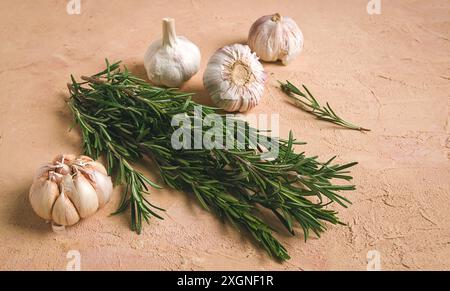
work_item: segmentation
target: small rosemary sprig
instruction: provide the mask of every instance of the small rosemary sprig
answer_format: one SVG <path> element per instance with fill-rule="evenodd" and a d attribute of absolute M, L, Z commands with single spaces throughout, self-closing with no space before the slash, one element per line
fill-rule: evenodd
<path fill-rule="evenodd" d="M 351 180 L 347 169 L 357 163 L 332 164 L 334 158 L 324 163 L 318 161 L 316 157 L 308 157 L 303 153 L 296 153 L 293 146 L 304 143 L 296 141 L 291 133 L 287 140 L 269 137 L 245 123 L 245 128 L 237 127 L 234 135 L 229 136 L 227 130 L 223 129 L 224 139 L 231 137 L 234 147 L 221 149 L 174 149 L 170 141 L 175 129 L 170 123 L 175 114 L 182 113 L 192 119 L 203 118 L 212 113 L 219 113 L 213 108 L 201 106 L 201 116 L 195 115 L 200 105 L 191 100 L 192 94 L 152 86 L 119 67 L 119 63 L 107 64 L 107 69 L 90 77 L 82 77 L 83 81 L 77 82 L 74 77 L 68 86 L 71 95 L 68 104 L 81 131 L 85 153 L 95 158 L 104 155 L 107 161 L 108 171 L 115 176 L 116 184 L 126 184 L 122 201 L 116 213 L 120 213 L 131 207 L 131 228 L 140 233 L 143 220 L 148 221 L 151 216 L 162 218 L 156 211 L 162 209 L 151 204 L 148 199 L 149 187 L 160 188 L 157 184 L 147 178 L 133 167 L 132 163 L 147 157 L 153 160 L 165 184 L 175 189 L 191 193 L 205 209 L 213 211 L 237 227 L 248 231 L 257 242 L 271 255 L 281 260 L 290 259 L 287 251 L 275 237 L 264 216 L 260 212 L 260 208 L 265 208 L 273 213 L 292 235 L 297 225 L 301 227 L 306 239 L 311 231 L 318 235 L 326 228 L 325 222 L 340 224 L 335 211 L 325 208 L 331 203 L 335 202 L 345 207 L 350 202 L 337 192 L 355 190 L 354 185 L 339 185 L 332 183 L 333 179 Z M 262 156 L 269 142 L 275 142 L 280 150 L 278 156 L 271 160 L 264 160 Z M 237 147 L 238 136 L 245 137 L 245 148 Z M 203 124 L 201 128 L 203 135 L 212 128 Z"/>
<path fill-rule="evenodd" d="M 287 80 L 286 83 L 279 82 L 281 88 L 293 102 L 296 106 L 315 116 L 319 119 L 333 123 L 349 129 L 363 131 L 370 131 L 370 129 L 364 128 L 350 123 L 344 120 L 335 113 L 327 101 L 326 106 L 321 106 L 315 98 L 310 92 L 305 85 L 302 85 L 306 93 L 306 94 L 299 89 Z"/>

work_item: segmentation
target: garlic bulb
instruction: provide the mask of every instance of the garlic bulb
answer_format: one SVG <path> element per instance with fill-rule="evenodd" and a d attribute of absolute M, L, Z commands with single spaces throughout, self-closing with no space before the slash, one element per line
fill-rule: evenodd
<path fill-rule="evenodd" d="M 259 102 L 263 94 L 266 75 L 262 66 L 257 57 L 250 49 L 247 45 L 235 44 L 234 45 L 226 46 L 220 49 L 211 57 L 209 61 L 203 77 L 203 82 L 213 101 L 217 106 L 227 111 L 232 112 L 237 111 L 244 112 L 256 106 Z"/>
<path fill-rule="evenodd" d="M 173 18 L 164 18 L 162 23 L 163 25 L 163 35 L 162 39 L 156 41 L 151 44 L 144 56 L 144 64 L 149 80 L 156 85 L 163 85 L 169 87 L 179 87 L 193 76 L 199 69 L 201 56 L 198 47 L 187 39 L 181 36 L 177 37 L 175 31 L 175 23 Z"/>
<path fill-rule="evenodd" d="M 29 193 L 29 199 L 32 207 L 37 215 L 57 225 L 64 226 L 72 225 L 76 223 L 82 218 L 90 216 L 109 201 L 112 191 L 112 182 L 103 165 L 86 156 L 64 155 L 58 155 L 52 162 L 39 168 L 35 177 Z"/>
<path fill-rule="evenodd" d="M 264 61 L 271 62 L 281 60 L 282 64 L 286 65 L 296 57 L 301 52 L 303 45 L 303 35 L 301 31 L 294 20 L 285 16 L 283 17 L 277 13 L 276 14 L 263 16 L 254 22 L 250 29 L 248 39 L 248 44 L 253 51 Z"/>

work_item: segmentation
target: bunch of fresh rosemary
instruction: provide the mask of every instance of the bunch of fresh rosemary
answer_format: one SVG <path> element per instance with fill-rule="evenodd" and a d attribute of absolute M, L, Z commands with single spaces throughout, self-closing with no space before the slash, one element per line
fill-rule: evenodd
<path fill-rule="evenodd" d="M 109 172 L 115 176 L 116 184 L 125 184 L 125 193 L 116 214 L 131 208 L 131 228 L 139 233 L 142 227 L 142 220 L 148 221 L 151 216 L 161 218 L 157 212 L 162 210 L 148 201 L 149 187 L 161 188 L 133 167 L 132 163 L 146 156 L 154 160 L 165 183 L 175 189 L 193 193 L 204 208 L 213 210 L 220 216 L 239 228 L 246 229 L 269 254 L 281 260 L 290 259 L 287 251 L 273 235 L 272 230 L 265 221 L 260 211 L 265 208 L 272 212 L 282 223 L 290 233 L 294 235 L 294 221 L 303 229 L 305 241 L 311 231 L 319 236 L 325 229 L 324 222 L 339 223 L 336 212 L 325 208 L 333 201 L 345 207 L 350 202 L 337 192 L 355 189 L 353 185 L 336 185 L 330 180 L 335 179 L 350 180 L 347 169 L 357 163 L 350 163 L 342 165 L 332 164 L 333 158 L 325 163 L 318 162 L 316 157 L 308 157 L 294 151 L 294 145 L 299 144 L 291 134 L 287 140 L 268 137 L 245 124 L 245 128 L 237 129 L 231 138 L 237 141 L 239 135 L 244 136 L 245 146 L 217 149 L 173 149 L 171 138 L 175 128 L 171 123 L 172 117 L 181 113 L 191 119 L 196 118 L 194 112 L 199 105 L 191 100 L 191 94 L 155 87 L 119 68 L 119 62 L 110 65 L 107 61 L 107 69 L 90 77 L 82 77 L 82 82 L 77 82 L 74 77 L 68 86 L 71 95 L 68 104 L 81 130 L 85 153 L 94 158 L 105 155 Z M 251 135 L 264 138 L 280 147 L 277 158 L 266 160 L 260 158 L 267 146 L 264 142 L 252 143 Z M 217 111 L 213 108 L 202 106 L 200 119 Z M 210 127 L 202 124 L 201 131 L 206 132 Z"/>

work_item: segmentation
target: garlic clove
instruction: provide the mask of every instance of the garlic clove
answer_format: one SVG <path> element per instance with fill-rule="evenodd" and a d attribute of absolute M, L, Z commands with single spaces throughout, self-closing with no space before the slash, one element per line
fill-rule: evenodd
<path fill-rule="evenodd" d="M 146 52 L 144 58 L 144 65 L 150 82 L 156 85 L 161 85 L 169 87 L 179 87 L 197 73 L 200 67 L 201 54 L 197 46 L 187 39 L 183 37 L 177 37 L 175 30 L 175 21 L 171 18 L 164 18 L 162 22 L 163 24 L 163 38 L 152 43 Z"/>
<path fill-rule="evenodd" d="M 263 16 L 256 20 L 251 27 L 248 36 L 248 44 L 253 51 L 264 61 L 271 62 L 281 60 L 282 64 L 286 65 L 299 55 L 303 47 L 303 34 L 294 20 L 288 17 L 277 14 Z"/>
<path fill-rule="evenodd" d="M 83 169 L 81 170 L 91 184 L 95 190 L 97 195 L 99 204 L 99 208 L 103 207 L 110 199 L 112 193 L 113 187 L 111 177 L 104 174 L 96 170 Z"/>
<path fill-rule="evenodd" d="M 57 184 L 55 180 L 51 174 L 48 178 L 44 175 L 34 181 L 30 189 L 29 194 L 29 198 L 32 208 L 38 216 L 44 219 L 48 220 L 52 220 L 52 208 L 55 202 L 59 195 L 59 189 Z"/>
<path fill-rule="evenodd" d="M 76 223 L 80 220 L 80 217 L 75 206 L 63 191 L 58 198 L 54 204 L 52 212 L 52 219 L 54 223 L 64 226 L 72 225 Z"/>
<path fill-rule="evenodd" d="M 86 178 L 80 173 L 76 173 L 73 178 L 69 175 L 64 176 L 63 179 L 62 184 L 66 194 L 70 199 L 73 203 L 78 211 L 80 217 L 84 218 L 91 215 L 97 211 L 99 205 L 97 195 L 95 190 Z"/>
<path fill-rule="evenodd" d="M 204 85 L 210 95 L 213 102 L 219 107 L 230 112 L 238 111 L 243 112 L 250 110 L 259 103 L 264 91 L 264 84 L 266 80 L 266 75 L 262 66 L 257 57 L 250 49 L 247 45 L 235 44 L 234 45 L 226 46 L 220 49 L 211 57 L 205 70 L 203 79 Z"/>

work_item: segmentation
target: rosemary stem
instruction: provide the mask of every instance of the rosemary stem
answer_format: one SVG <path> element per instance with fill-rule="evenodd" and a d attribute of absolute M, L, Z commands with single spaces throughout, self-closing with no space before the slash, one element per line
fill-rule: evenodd
<path fill-rule="evenodd" d="M 355 125 L 343 119 L 337 115 L 331 107 L 327 101 L 326 106 L 321 106 L 315 98 L 307 88 L 303 85 L 301 86 L 305 89 L 306 94 L 289 82 L 283 83 L 279 81 L 282 90 L 294 105 L 321 120 L 327 121 L 332 123 L 349 129 L 361 131 L 370 131 L 370 129 Z"/>

